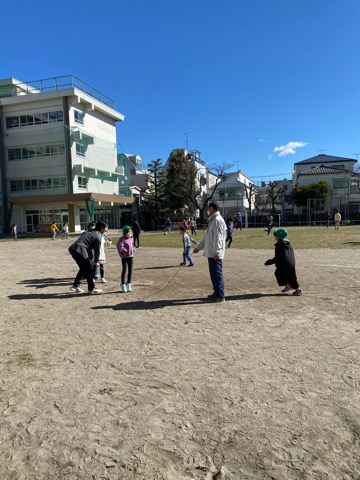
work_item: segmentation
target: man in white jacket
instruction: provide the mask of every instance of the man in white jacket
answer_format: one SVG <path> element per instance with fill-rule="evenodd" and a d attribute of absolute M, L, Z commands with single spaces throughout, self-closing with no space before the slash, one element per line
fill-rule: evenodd
<path fill-rule="evenodd" d="M 193 251 L 193 253 L 197 253 L 204 248 L 204 256 L 208 257 L 209 270 L 214 292 L 208 296 L 208 302 L 225 302 L 224 281 L 222 267 L 222 259 L 224 258 L 226 234 L 226 225 L 224 220 L 219 211 L 219 205 L 215 202 L 211 202 L 208 207 L 209 221 L 206 235 Z"/>

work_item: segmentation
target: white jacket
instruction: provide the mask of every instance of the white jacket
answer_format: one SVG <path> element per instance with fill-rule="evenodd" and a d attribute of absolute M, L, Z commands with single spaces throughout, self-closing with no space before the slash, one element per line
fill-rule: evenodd
<path fill-rule="evenodd" d="M 211 258 L 217 255 L 219 259 L 223 259 L 224 257 L 226 242 L 226 225 L 224 219 L 218 211 L 209 217 L 209 222 L 207 231 L 205 237 L 201 241 L 196 247 L 197 250 L 201 250 L 204 249 L 204 256 Z"/>

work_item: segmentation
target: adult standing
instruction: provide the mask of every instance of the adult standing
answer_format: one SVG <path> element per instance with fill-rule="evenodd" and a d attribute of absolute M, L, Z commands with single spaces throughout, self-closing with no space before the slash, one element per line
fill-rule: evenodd
<path fill-rule="evenodd" d="M 242 229 L 242 215 L 240 211 L 238 211 L 236 215 L 236 229 L 238 229 L 238 227 L 241 231 Z"/>
<path fill-rule="evenodd" d="M 329 211 L 328 210 L 325 214 L 326 228 L 329 228 L 331 221 L 331 215 Z"/>
<path fill-rule="evenodd" d="M 132 223 L 132 225 L 133 239 L 135 248 L 139 248 L 140 246 L 140 242 L 139 238 L 141 234 L 141 228 L 139 223 L 138 218 L 135 217 Z"/>
<path fill-rule="evenodd" d="M 81 293 L 84 291 L 80 288 L 81 280 L 86 277 L 88 287 L 88 293 L 93 294 L 101 294 L 103 290 L 95 288 L 94 277 L 94 268 L 99 266 L 99 259 L 101 240 L 101 235 L 107 230 L 107 224 L 101 221 L 97 222 L 94 230 L 88 231 L 83 233 L 76 242 L 73 243 L 69 248 L 69 252 L 79 267 L 79 270 L 73 283 L 71 290 L 75 292 Z"/>
<path fill-rule="evenodd" d="M 204 256 L 208 257 L 209 270 L 211 279 L 213 286 L 213 293 L 208 296 L 208 302 L 225 302 L 224 282 L 222 261 L 225 253 L 226 225 L 224 220 L 219 211 L 219 205 L 215 202 L 210 202 L 208 208 L 209 219 L 208 224 L 208 228 L 205 236 L 193 251 L 193 253 L 197 253 L 204 248 Z"/>
<path fill-rule="evenodd" d="M 341 219 L 341 215 L 339 211 L 337 209 L 335 215 L 334 213 L 335 230 L 339 230 Z"/>

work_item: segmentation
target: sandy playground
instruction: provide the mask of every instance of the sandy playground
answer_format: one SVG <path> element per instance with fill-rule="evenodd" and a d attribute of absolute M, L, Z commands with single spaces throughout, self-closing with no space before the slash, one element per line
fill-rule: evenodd
<path fill-rule="evenodd" d="M 224 304 L 208 304 L 202 300 L 211 290 L 206 259 L 198 254 L 195 268 L 179 268 L 181 249 L 140 248 L 136 253 L 132 293 L 120 294 L 119 283 L 120 263 L 114 246 L 107 250 L 106 283 L 103 295 L 76 294 L 69 291 L 77 267 L 66 250 L 70 242 L 46 239 L 0 242 L 0 254 L 3 274 L 1 286 L 0 480 L 7 480 L 121 480 L 343 480 L 360 480 L 360 399 L 359 395 L 360 331 L 359 299 L 360 283 L 360 250 L 312 250 L 296 252 L 300 284 L 305 292 L 303 298 L 281 294 L 273 275 L 274 267 L 262 266 L 274 251 L 227 250 L 224 263 L 227 300 Z"/>

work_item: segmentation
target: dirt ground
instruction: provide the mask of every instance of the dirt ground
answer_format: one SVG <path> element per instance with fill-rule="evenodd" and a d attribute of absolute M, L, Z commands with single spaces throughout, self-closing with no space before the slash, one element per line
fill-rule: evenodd
<path fill-rule="evenodd" d="M 272 255 L 272 251 L 227 249 L 224 266 L 227 301 L 221 304 L 208 304 L 203 299 L 212 291 L 205 257 L 197 253 L 195 268 L 180 268 L 181 249 L 142 248 L 136 251 L 132 293 L 119 293 L 120 263 L 114 246 L 107 250 L 106 283 L 103 295 L 74 294 L 69 290 L 77 268 L 67 251 L 69 243 L 59 238 L 0 243 L 0 253 L 3 275 L 1 284 L 0 480 L 78 480 L 141 480 L 341 480 L 360 479 L 359 316 L 360 250 L 305 250 L 296 252 L 298 276 L 304 293 L 302 297 L 281 294 L 275 280 L 273 266 L 264 267 L 263 262 Z"/>

